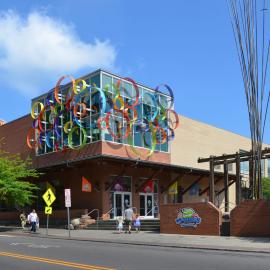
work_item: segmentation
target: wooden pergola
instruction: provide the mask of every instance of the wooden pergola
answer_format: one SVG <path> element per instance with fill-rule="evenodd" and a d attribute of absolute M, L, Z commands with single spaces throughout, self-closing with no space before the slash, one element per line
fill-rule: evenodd
<path fill-rule="evenodd" d="M 223 165 L 224 171 L 224 189 L 220 193 L 224 191 L 225 207 L 225 212 L 229 212 L 229 186 L 236 182 L 236 205 L 240 204 L 242 199 L 241 192 L 241 170 L 240 166 L 241 162 L 248 161 L 249 163 L 249 179 L 250 187 L 253 187 L 253 183 L 254 181 L 252 171 L 251 169 L 253 165 L 253 163 L 256 158 L 250 150 L 249 152 L 241 153 L 237 152 L 234 154 L 224 154 L 220 156 L 211 156 L 208 158 L 199 158 L 197 163 L 202 163 L 209 162 L 209 168 L 210 172 L 209 177 L 209 201 L 214 203 L 215 191 L 215 182 L 214 167 L 217 165 Z M 233 181 L 229 181 L 228 164 L 233 164 L 234 162 L 236 165 L 236 177 Z M 262 155 L 261 159 L 270 159 L 270 148 L 266 148 L 262 151 Z"/>

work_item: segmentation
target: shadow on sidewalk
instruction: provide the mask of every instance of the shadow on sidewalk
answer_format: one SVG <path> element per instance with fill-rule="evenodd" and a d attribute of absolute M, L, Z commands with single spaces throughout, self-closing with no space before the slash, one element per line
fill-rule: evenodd
<path fill-rule="evenodd" d="M 20 229 L 19 227 L 10 227 L 2 226 L 4 227 L 0 226 L 0 232 L 5 232 L 16 231 Z"/>

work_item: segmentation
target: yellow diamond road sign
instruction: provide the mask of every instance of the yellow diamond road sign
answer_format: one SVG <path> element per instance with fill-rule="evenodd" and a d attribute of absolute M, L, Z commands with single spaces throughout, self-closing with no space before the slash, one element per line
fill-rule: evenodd
<path fill-rule="evenodd" d="M 44 196 L 42 196 L 45 202 L 48 207 L 52 205 L 52 204 L 55 200 L 56 198 L 54 194 L 50 188 L 42 195 Z"/>
<path fill-rule="evenodd" d="M 50 215 L 52 214 L 52 207 L 45 207 L 45 214 Z"/>

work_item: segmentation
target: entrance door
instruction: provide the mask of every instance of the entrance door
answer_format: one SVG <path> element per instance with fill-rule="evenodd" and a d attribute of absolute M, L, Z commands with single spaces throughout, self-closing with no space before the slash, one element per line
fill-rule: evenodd
<path fill-rule="evenodd" d="M 154 197 L 152 193 L 140 193 L 140 216 L 149 217 L 154 217 Z"/>
<path fill-rule="evenodd" d="M 115 218 L 120 216 L 124 216 L 124 212 L 131 204 L 131 193 L 129 192 L 115 192 L 114 195 L 114 216 Z"/>

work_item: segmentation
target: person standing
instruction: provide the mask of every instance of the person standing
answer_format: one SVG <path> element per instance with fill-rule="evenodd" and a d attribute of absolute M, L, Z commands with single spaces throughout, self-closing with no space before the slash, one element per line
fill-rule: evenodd
<path fill-rule="evenodd" d="M 133 210 L 131 206 L 130 206 L 124 211 L 125 221 L 125 233 L 127 233 L 127 230 L 130 235 L 131 231 L 131 227 L 133 216 Z"/>
<path fill-rule="evenodd" d="M 36 232 L 36 226 L 38 219 L 38 217 L 34 208 L 32 211 L 28 216 L 28 221 L 31 225 L 31 230 L 29 231 L 33 232 Z"/>
<path fill-rule="evenodd" d="M 137 213 L 136 218 L 134 222 L 134 226 L 136 230 L 136 232 L 140 232 L 141 224 L 140 218 L 138 214 Z"/>
<path fill-rule="evenodd" d="M 120 217 L 117 219 L 118 224 L 117 227 L 119 233 L 122 233 L 123 227 L 123 219 L 124 218 Z"/>
<path fill-rule="evenodd" d="M 25 227 L 27 220 L 24 210 L 20 215 L 21 225 L 23 231 L 25 228 Z"/>

